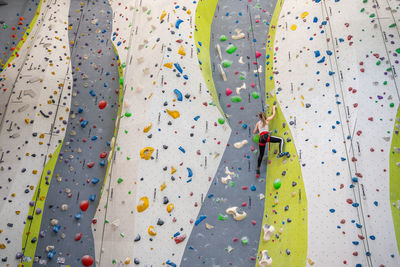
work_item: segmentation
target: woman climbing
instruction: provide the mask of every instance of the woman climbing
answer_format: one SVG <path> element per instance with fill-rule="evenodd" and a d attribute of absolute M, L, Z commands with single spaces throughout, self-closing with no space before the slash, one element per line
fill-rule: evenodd
<path fill-rule="evenodd" d="M 266 143 L 268 142 L 275 143 L 279 143 L 279 151 L 278 158 L 285 156 L 290 157 L 290 154 L 287 152 L 283 152 L 283 149 L 284 141 L 281 137 L 271 136 L 269 132 L 268 131 L 268 123 L 275 117 L 276 113 L 276 105 L 274 105 L 272 109 L 272 114 L 270 117 L 266 117 L 266 115 L 264 112 L 260 112 L 259 115 L 260 119 L 256 124 L 254 130 L 254 134 L 260 133 L 259 134 L 259 154 L 256 175 L 257 179 L 260 175 L 260 168 L 263 156 L 264 156 Z"/>

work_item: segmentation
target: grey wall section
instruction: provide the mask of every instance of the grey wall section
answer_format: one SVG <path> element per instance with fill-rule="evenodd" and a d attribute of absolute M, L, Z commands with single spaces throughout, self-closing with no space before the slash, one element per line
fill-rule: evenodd
<path fill-rule="evenodd" d="M 258 155 L 251 151 L 251 146 L 258 148 L 258 144 L 253 143 L 252 136 L 253 127 L 258 120 L 257 113 L 263 109 L 265 101 L 265 54 L 267 36 L 269 27 L 268 23 L 272 16 L 276 1 L 258 0 L 250 2 L 242 0 L 220 0 L 217 6 L 212 24 L 211 35 L 210 55 L 213 69 L 213 78 L 222 108 L 228 116 L 232 131 L 228 144 L 215 178 L 203 203 L 199 214 L 208 216 L 205 220 L 193 228 L 181 263 L 181 267 L 190 266 L 251 266 L 255 264 L 261 230 L 261 226 L 264 207 L 264 200 L 260 200 L 259 195 L 265 193 L 265 183 L 266 165 L 263 161 L 260 179 L 255 179 L 255 173 Z M 247 213 L 247 218 L 242 221 L 235 221 L 230 215 L 228 221 L 222 221 L 217 218 L 219 213 L 226 215 L 225 210 L 233 206 L 238 206 Z M 234 63 L 225 70 L 228 80 L 224 83 L 218 70 L 219 58 L 215 48 L 216 44 L 220 44 L 224 61 L 229 60 Z M 220 178 L 226 176 L 225 171 L 226 165 L 239 176 L 233 180 L 237 184 L 233 187 L 221 183 Z M 243 101 L 239 103 L 232 103 L 230 97 L 236 95 L 236 88 L 242 86 L 245 81 L 247 89 L 240 92 Z M 239 40 L 232 40 L 231 36 L 236 34 L 235 29 L 241 29 L 245 34 L 246 38 Z M 249 143 L 240 149 L 233 148 L 233 143 L 248 139 Z M 224 51 L 231 44 L 238 46 L 237 50 L 231 55 Z M 255 91 L 260 94 L 260 99 L 254 99 L 250 94 Z M 247 237 L 248 241 L 247 246 L 241 243 L 242 237 Z M 233 90 L 232 95 L 226 96 L 226 87 Z M 209 230 L 205 229 L 205 222 L 215 227 Z M 263 66 L 262 73 L 255 73 L 259 65 Z M 227 40 L 223 42 L 219 41 L 221 35 L 227 36 Z M 262 52 L 262 56 L 256 59 L 256 51 Z M 240 80 L 241 73 L 246 76 L 246 80 Z M 244 64 L 237 62 L 242 55 Z M 242 203 L 246 203 L 247 207 L 241 207 Z M 234 250 L 226 251 L 229 246 Z M 242 126 L 248 124 L 247 130 Z M 255 191 L 250 190 L 254 184 Z M 255 82 L 255 88 L 250 87 Z M 256 225 L 251 224 L 254 219 Z M 231 103 L 231 107 L 226 106 Z M 245 191 L 243 187 L 248 187 Z M 234 241 L 236 237 L 238 241 Z"/>
<path fill-rule="evenodd" d="M 112 11 L 108 1 L 83 1 L 85 6 L 81 7 L 81 0 L 71 0 L 69 16 L 69 24 L 74 28 L 69 31 L 69 40 L 75 40 L 75 44 L 71 46 L 71 57 L 73 69 L 73 93 L 71 111 L 68 123 L 66 134 L 60 156 L 61 161 L 57 162 L 45 205 L 41 228 L 44 237 L 39 238 L 36 253 L 40 258 L 42 264 L 36 262 L 33 266 L 41 266 L 47 262 L 47 266 L 60 266 L 60 262 L 72 266 L 82 266 L 80 260 L 83 255 L 91 255 L 94 259 L 94 242 L 91 230 L 92 221 L 100 196 L 100 191 L 106 174 L 107 160 L 105 159 L 104 166 L 100 166 L 100 155 L 102 151 L 110 152 L 110 148 L 107 144 L 113 136 L 115 119 L 117 115 L 119 80 L 117 66 L 117 58 L 111 43 L 112 29 Z M 89 209 L 83 212 L 79 221 L 74 216 L 80 212 L 80 203 L 84 200 L 89 200 L 90 195 L 95 195 L 95 201 L 90 201 Z M 47 260 L 46 246 L 54 246 L 57 253 L 52 260 Z M 61 227 L 59 232 L 55 233 L 49 222 L 53 219 L 57 219 Z M 107 108 L 99 110 L 98 103 L 101 99 L 107 101 Z M 75 235 L 82 232 L 82 237 L 80 241 L 74 241 Z M 63 212 L 60 208 L 62 204 L 68 204 L 68 210 Z M 81 124 L 82 119 L 88 121 L 87 127 L 82 128 Z M 95 184 L 90 183 L 93 177 L 99 178 L 99 182 Z M 54 175 L 62 176 L 62 181 L 58 182 Z M 95 163 L 91 169 L 87 165 L 90 161 Z M 68 187 L 71 191 L 71 196 L 66 191 Z M 71 131 L 75 131 L 76 135 L 71 135 Z M 82 112 L 78 113 L 81 107 Z M 61 234 L 65 234 L 64 239 Z"/>
<path fill-rule="evenodd" d="M 6 63 L 13 52 L 11 49 L 12 47 L 16 47 L 20 41 L 26 30 L 22 29 L 28 27 L 34 16 L 38 6 L 40 0 L 0 0 L 0 72 L 5 68 L 1 66 Z M 18 25 L 20 21 L 23 25 Z M 6 3 L 5 5 L 1 5 L 1 3 Z M 19 20 L 22 16 L 23 20 Z M 15 37 L 11 37 L 14 33 Z M 13 31 L 13 26 L 15 28 Z"/>

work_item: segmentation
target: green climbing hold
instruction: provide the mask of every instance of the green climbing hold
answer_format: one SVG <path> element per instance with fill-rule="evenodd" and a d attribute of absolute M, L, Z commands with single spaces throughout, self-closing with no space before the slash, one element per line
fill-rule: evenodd
<path fill-rule="evenodd" d="M 281 187 L 281 183 L 282 184 L 280 179 L 276 179 L 275 181 L 274 179 L 273 185 L 275 189 L 279 189 Z"/>
<path fill-rule="evenodd" d="M 239 96 L 232 96 L 231 99 L 232 102 L 237 103 L 241 102 L 242 100 L 243 99 Z"/>
<path fill-rule="evenodd" d="M 390 103 L 390 107 L 393 108 L 394 107 L 394 103 L 392 103 L 394 102 Z"/>
<path fill-rule="evenodd" d="M 242 237 L 241 242 L 243 245 L 247 245 L 248 243 L 248 238 L 246 237 Z"/>
<path fill-rule="evenodd" d="M 123 180 L 122 178 L 118 178 L 117 183 L 120 184 L 124 181 Z"/>
<path fill-rule="evenodd" d="M 377 61 L 376 64 L 378 67 L 381 63 L 381 61 Z"/>
<path fill-rule="evenodd" d="M 362 8 L 360 11 L 361 13 L 365 11 L 365 8 Z"/>
<path fill-rule="evenodd" d="M 9 28 L 7 27 L 9 26 L 5 24 L 3 27 L 5 29 Z"/>
<path fill-rule="evenodd" d="M 390 25 L 389 24 L 389 28 L 392 28 L 396 26 L 396 23 L 394 23 Z"/>
<path fill-rule="evenodd" d="M 220 37 L 220 41 L 225 42 L 227 39 L 228 38 L 224 35 L 221 35 Z"/>
<path fill-rule="evenodd" d="M 123 85 L 124 81 L 124 78 L 122 77 L 120 77 L 119 84 L 122 85 Z"/>
<path fill-rule="evenodd" d="M 225 123 L 225 119 L 222 118 L 218 118 L 219 125 L 220 123 L 221 125 Z"/>
<path fill-rule="evenodd" d="M 125 117 L 131 117 L 132 115 L 132 113 L 128 111 L 125 112 Z"/>
<path fill-rule="evenodd" d="M 232 44 L 228 46 L 226 50 L 226 51 L 228 54 L 232 54 L 237 50 L 237 46 L 236 46 Z"/>
<path fill-rule="evenodd" d="M 224 216 L 223 214 L 219 213 L 218 215 L 218 219 L 222 221 L 227 221 L 228 219 L 228 215 L 226 215 Z"/>
<path fill-rule="evenodd" d="M 252 92 L 252 95 L 254 99 L 258 99 L 260 97 L 258 92 Z"/>
<path fill-rule="evenodd" d="M 375 17 L 375 14 L 372 14 L 368 17 L 373 18 Z"/>
<path fill-rule="evenodd" d="M 396 51 L 398 53 L 400 53 L 400 48 L 397 48 Z"/>
<path fill-rule="evenodd" d="M 254 135 L 253 140 L 255 143 L 259 143 L 259 138 L 260 138 L 259 134 L 255 134 L 257 135 Z"/>
<path fill-rule="evenodd" d="M 232 64 L 232 62 L 228 60 L 224 60 L 223 62 L 222 60 L 222 66 L 225 68 L 227 68 L 231 66 Z"/>
<path fill-rule="evenodd" d="M 363 0 L 363 3 L 367 3 L 368 0 Z"/>

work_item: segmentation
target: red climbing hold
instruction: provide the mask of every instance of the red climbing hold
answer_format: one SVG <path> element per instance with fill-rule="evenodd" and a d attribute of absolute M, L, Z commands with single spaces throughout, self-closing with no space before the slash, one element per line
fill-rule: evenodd
<path fill-rule="evenodd" d="M 90 255 L 86 255 L 82 257 L 82 261 L 81 259 L 83 265 L 86 266 L 90 266 L 92 265 L 94 261 L 92 257 Z"/>
<path fill-rule="evenodd" d="M 186 239 L 186 235 L 184 234 L 182 235 L 180 235 L 174 238 L 175 243 L 178 244 L 182 242 Z"/>
<path fill-rule="evenodd" d="M 106 151 L 102 151 L 104 152 L 101 152 L 100 157 L 101 158 L 103 159 L 104 158 L 107 156 L 107 152 Z"/>
<path fill-rule="evenodd" d="M 107 103 L 105 100 L 101 100 L 103 101 L 100 101 L 98 105 L 100 109 L 104 109 L 106 107 Z"/>
<path fill-rule="evenodd" d="M 82 202 L 81 200 L 80 207 L 82 211 L 86 211 L 88 209 L 89 205 L 89 201 L 87 200 L 83 200 Z"/>
<path fill-rule="evenodd" d="M 74 240 L 77 241 L 81 240 L 82 236 L 82 233 L 78 233 L 77 235 L 76 233 Z"/>
<path fill-rule="evenodd" d="M 94 162 L 89 162 L 87 165 L 88 168 L 92 168 L 95 164 Z"/>

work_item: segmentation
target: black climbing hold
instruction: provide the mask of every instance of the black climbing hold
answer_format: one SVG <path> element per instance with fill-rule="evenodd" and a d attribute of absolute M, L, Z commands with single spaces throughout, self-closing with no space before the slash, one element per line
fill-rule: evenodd
<path fill-rule="evenodd" d="M 141 237 L 139 234 L 135 237 L 134 242 L 136 242 L 140 241 Z"/>
<path fill-rule="evenodd" d="M 169 120 L 168 125 L 172 125 L 172 122 L 170 121 Z"/>
<path fill-rule="evenodd" d="M 190 98 L 190 94 L 186 93 L 188 94 L 185 94 L 185 98 L 189 99 Z"/>
<path fill-rule="evenodd" d="M 287 220 L 288 223 L 291 223 L 292 221 L 289 217 Z"/>
<path fill-rule="evenodd" d="M 159 218 L 157 222 L 157 225 L 161 226 L 165 223 L 164 222 L 163 220 Z"/>
<path fill-rule="evenodd" d="M 167 171 L 168 167 L 166 166 L 162 169 L 165 171 Z"/>
<path fill-rule="evenodd" d="M 294 180 L 292 183 L 292 187 L 296 186 L 297 184 Z"/>
<path fill-rule="evenodd" d="M 284 209 L 286 211 L 290 210 L 289 209 L 289 206 L 287 204 Z"/>
<path fill-rule="evenodd" d="M 151 138 L 152 138 L 152 134 L 151 134 L 146 137 Z"/>
<path fill-rule="evenodd" d="M 285 128 L 286 127 L 286 123 L 284 122 L 283 122 L 282 127 Z"/>
<path fill-rule="evenodd" d="M 285 176 L 286 175 L 286 171 L 283 171 L 282 174 L 282 176 Z"/>
<path fill-rule="evenodd" d="M 168 102 L 166 100 L 163 105 L 166 106 L 168 105 Z"/>
<path fill-rule="evenodd" d="M 291 142 L 291 138 L 289 136 L 286 140 L 287 142 Z"/>
<path fill-rule="evenodd" d="M 37 238 L 35 237 L 31 239 L 31 243 L 35 243 L 37 240 Z"/>
<path fill-rule="evenodd" d="M 137 266 L 138 265 L 140 264 L 140 260 L 136 258 L 134 258 L 134 262 Z"/>
<path fill-rule="evenodd" d="M 171 176 L 171 180 L 174 181 L 175 181 L 175 177 L 173 176 Z"/>
<path fill-rule="evenodd" d="M 7 223 L 7 226 L 11 228 L 13 227 L 13 223 Z"/>
<path fill-rule="evenodd" d="M 28 215 L 27 219 L 30 220 L 34 219 L 33 218 L 33 216 L 32 215 Z"/>
<path fill-rule="evenodd" d="M 167 196 L 164 196 L 163 199 L 163 204 L 168 204 L 169 202 L 169 200 Z"/>
<path fill-rule="evenodd" d="M 291 254 L 291 251 L 288 249 L 286 249 L 286 254 L 289 255 Z"/>
<path fill-rule="evenodd" d="M 164 150 L 165 149 L 168 149 L 168 146 L 167 145 L 163 145 Z"/>

